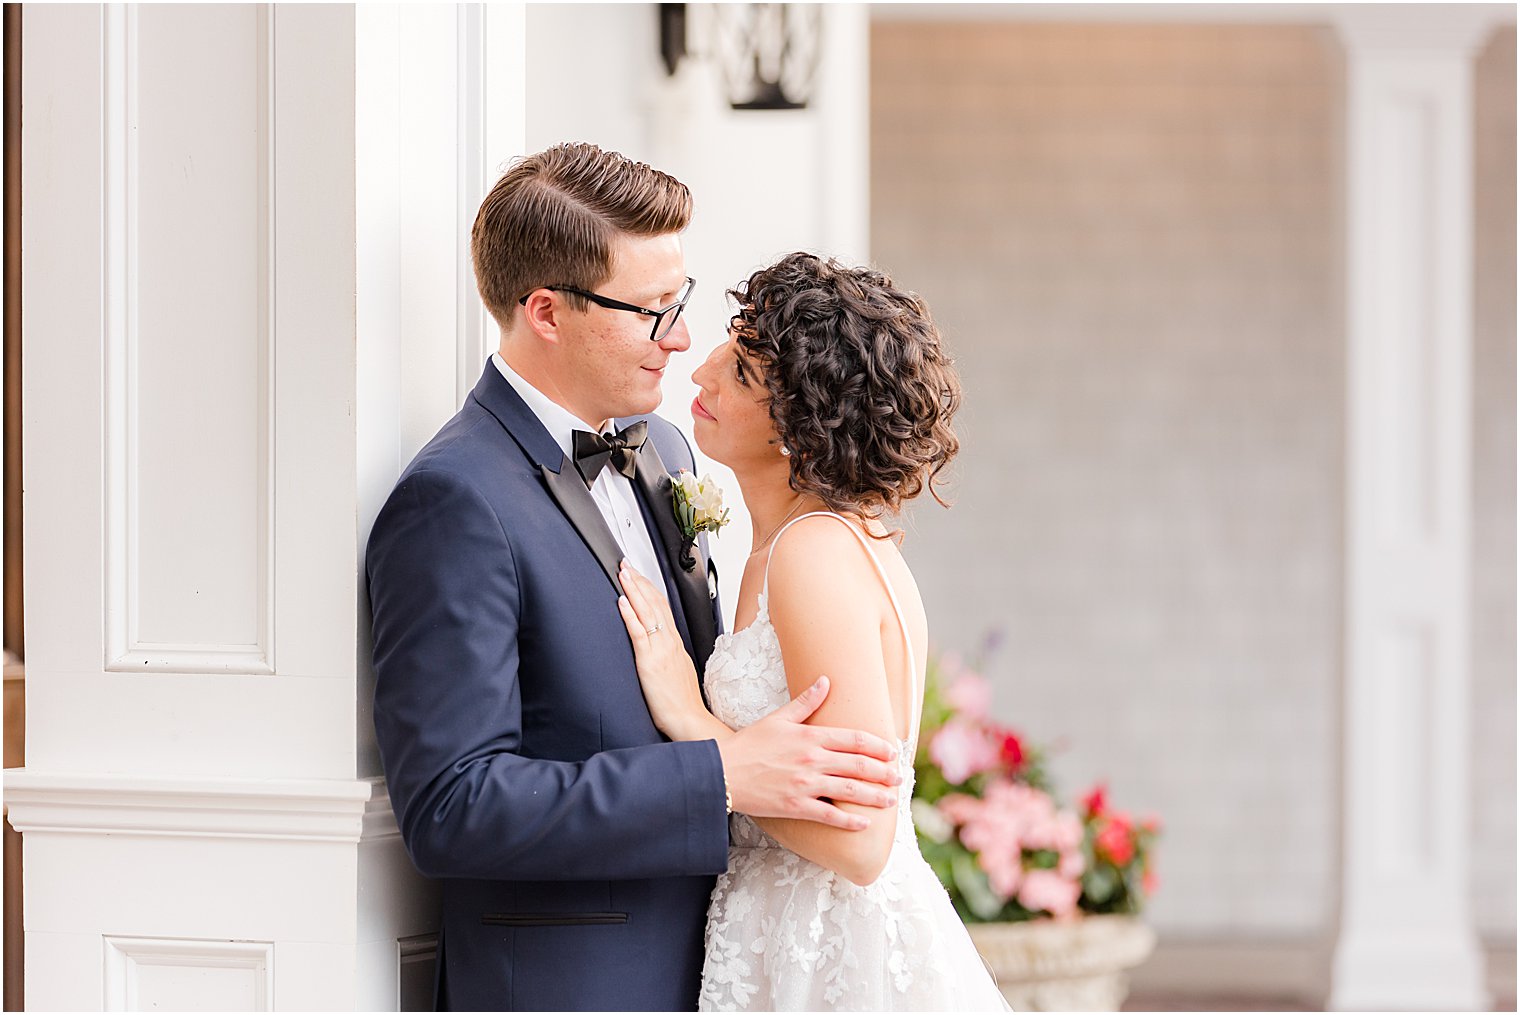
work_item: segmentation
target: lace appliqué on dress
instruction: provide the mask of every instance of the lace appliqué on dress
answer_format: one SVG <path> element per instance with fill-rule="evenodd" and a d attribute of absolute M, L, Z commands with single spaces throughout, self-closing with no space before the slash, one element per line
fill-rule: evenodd
<path fill-rule="evenodd" d="M 743 630 L 718 635 L 705 670 L 704 682 L 711 712 L 730 729 L 738 729 L 752 724 L 784 704 L 790 697 L 779 644 L 769 623 L 767 592 L 763 591 L 758 596 L 759 609 L 753 622 Z M 762 627 L 771 631 L 771 637 L 755 637 Z"/>

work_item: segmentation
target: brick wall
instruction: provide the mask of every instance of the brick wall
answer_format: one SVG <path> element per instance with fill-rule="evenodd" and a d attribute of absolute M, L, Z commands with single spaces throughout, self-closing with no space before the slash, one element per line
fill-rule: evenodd
<path fill-rule="evenodd" d="M 917 507 L 905 549 L 921 583 L 938 643 L 966 649 L 995 627 L 1006 641 L 989 665 L 1000 711 L 1032 736 L 1068 742 L 1054 769 L 1070 791 L 1107 776 L 1116 803 L 1166 820 L 1154 924 L 1169 933 L 1301 937 L 1327 931 L 1338 908 L 1344 385 L 1339 178 L 1343 66 L 1333 34 L 1317 27 L 880 22 L 872 32 L 872 231 L 874 260 L 931 302 L 960 365 L 967 396 L 955 510 Z M 1498 802 L 1478 807 L 1475 878 L 1485 929 L 1514 935 L 1514 73 L 1512 33 L 1507 56 L 1485 55 L 1485 116 L 1508 123 L 1508 148 L 1489 159 L 1483 201 L 1501 201 L 1482 243 L 1500 257 L 1484 307 L 1490 375 L 1477 409 L 1493 433 L 1481 447 L 1480 540 L 1497 562 L 1478 568 L 1480 624 L 1477 750 L 1481 792 Z"/>

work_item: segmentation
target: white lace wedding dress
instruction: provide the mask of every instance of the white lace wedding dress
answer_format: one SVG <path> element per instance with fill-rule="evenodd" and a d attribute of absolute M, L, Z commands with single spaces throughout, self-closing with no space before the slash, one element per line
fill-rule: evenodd
<path fill-rule="evenodd" d="M 1009 1010 L 942 886 L 919 852 L 910 811 L 921 689 L 911 647 L 907 643 L 914 717 L 909 738 L 900 745 L 900 785 L 894 842 L 883 874 L 865 888 L 782 847 L 745 814 L 732 815 L 728 870 L 717 881 L 708 913 L 699 1011 L 952 1010 Z M 742 630 L 719 637 L 705 670 L 705 685 L 712 713 L 733 729 L 749 725 L 791 700 L 778 641 L 768 615 L 768 565 L 755 621 Z M 837 518 L 855 533 L 883 580 L 907 642 L 906 623 L 886 575 L 860 530 L 840 516 L 818 512 L 791 521 L 776 537 L 804 518 L 820 515 Z"/>

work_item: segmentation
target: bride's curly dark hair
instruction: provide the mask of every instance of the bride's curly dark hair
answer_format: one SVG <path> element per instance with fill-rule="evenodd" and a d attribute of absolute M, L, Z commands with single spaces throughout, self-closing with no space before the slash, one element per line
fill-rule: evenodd
<path fill-rule="evenodd" d="M 940 473 L 960 449 L 950 420 L 962 401 L 959 381 L 924 300 L 897 287 L 886 274 L 798 251 L 757 272 L 728 292 L 739 307 L 731 322 L 738 344 L 760 364 L 771 397 L 769 413 L 781 442 L 790 450 L 791 488 L 818 497 L 833 510 L 873 519 L 928 490 L 941 505 L 949 506 L 936 489 Z"/>

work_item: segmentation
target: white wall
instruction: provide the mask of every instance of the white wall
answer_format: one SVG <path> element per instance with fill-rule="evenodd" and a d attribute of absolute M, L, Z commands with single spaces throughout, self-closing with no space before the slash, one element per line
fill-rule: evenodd
<path fill-rule="evenodd" d="M 1342 341 L 1337 325 L 1333 133 L 1329 123 L 1336 69 L 1313 30 L 1300 28 L 879 22 L 874 33 L 875 254 L 900 282 L 927 296 L 958 363 L 966 394 L 953 510 L 919 505 L 907 544 L 940 646 L 968 651 L 992 628 L 1006 637 L 990 664 L 1000 713 L 1030 737 L 1068 743 L 1053 769 L 1071 795 L 1106 777 L 1116 806 L 1160 814 L 1166 831 L 1157 856 L 1162 887 L 1147 916 L 1166 934 L 1317 933 L 1333 916 L 1336 888 Z"/>

